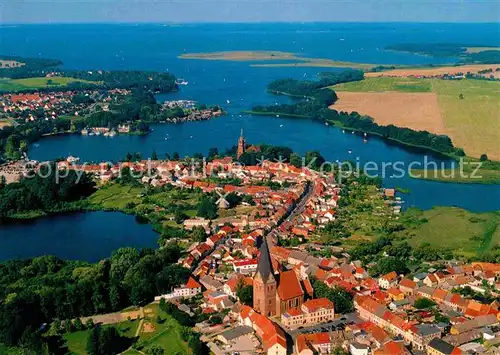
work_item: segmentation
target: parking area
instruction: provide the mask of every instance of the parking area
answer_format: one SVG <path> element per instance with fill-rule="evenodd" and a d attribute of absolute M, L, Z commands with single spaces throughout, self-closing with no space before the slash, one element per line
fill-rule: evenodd
<path fill-rule="evenodd" d="M 348 324 L 355 324 L 364 322 L 354 313 L 350 313 L 341 316 L 340 318 L 328 323 L 319 324 L 314 326 L 295 329 L 288 332 L 294 339 L 298 334 L 308 334 L 320 332 L 330 332 L 340 330 L 344 330 Z"/>

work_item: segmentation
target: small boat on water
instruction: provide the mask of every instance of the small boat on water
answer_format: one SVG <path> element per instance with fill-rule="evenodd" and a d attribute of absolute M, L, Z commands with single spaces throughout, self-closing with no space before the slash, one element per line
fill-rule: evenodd
<path fill-rule="evenodd" d="M 348 154 L 352 154 L 352 151 L 350 150 L 349 149 Z"/>
<path fill-rule="evenodd" d="M 229 104 L 230 104 L 230 100 L 226 100 L 226 103 Z"/>
<path fill-rule="evenodd" d="M 342 133 L 344 133 L 345 135 L 346 132 L 344 128 L 342 131 Z"/>
<path fill-rule="evenodd" d="M 325 122 L 325 126 L 329 126 L 329 123 L 327 122 Z"/>
<path fill-rule="evenodd" d="M 369 141 L 367 139 L 363 139 L 363 143 L 367 143 Z"/>
<path fill-rule="evenodd" d="M 181 78 L 178 79 L 174 82 L 178 85 L 188 85 L 188 82 Z"/>
<path fill-rule="evenodd" d="M 283 127 L 283 123 L 282 125 L 281 123 L 280 128 Z"/>

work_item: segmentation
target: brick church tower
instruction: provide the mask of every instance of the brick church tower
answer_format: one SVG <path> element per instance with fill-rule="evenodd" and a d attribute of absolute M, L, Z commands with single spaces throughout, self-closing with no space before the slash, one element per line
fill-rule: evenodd
<path fill-rule="evenodd" d="M 265 237 L 260 248 L 260 257 L 256 273 L 253 282 L 253 308 L 259 313 L 265 316 L 273 316 L 277 315 L 276 308 L 277 303 L 276 299 L 277 289 L 277 282 L 273 274 L 273 269 L 268 244 Z"/>
<path fill-rule="evenodd" d="M 243 134 L 243 129 L 241 129 L 241 133 L 238 141 L 237 156 L 238 160 L 245 151 L 245 147 L 246 143 Z"/>

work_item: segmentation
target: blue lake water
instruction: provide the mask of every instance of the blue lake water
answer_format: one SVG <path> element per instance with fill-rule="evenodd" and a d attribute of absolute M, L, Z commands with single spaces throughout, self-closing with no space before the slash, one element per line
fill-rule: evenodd
<path fill-rule="evenodd" d="M 81 260 L 93 262 L 109 257 L 114 250 L 124 246 L 137 248 L 156 247 L 158 235 L 152 230 L 150 225 L 137 223 L 134 216 L 124 214 L 117 212 L 91 212 L 81 213 L 65 214 L 32 220 L 26 223 L 4 225 L 0 226 L 0 261 L 19 258 L 29 258 L 44 255 L 54 255 L 62 259 L 75 260 Z"/>
<path fill-rule="evenodd" d="M 306 57 L 328 58 L 336 60 L 383 64 L 421 64 L 453 62 L 453 58 L 433 58 L 383 50 L 385 46 L 398 43 L 448 42 L 499 46 L 498 26 L 493 24 L 341 24 L 316 23 L 312 24 L 207 24 L 168 26 L 160 24 L 136 25 L 42 25 L 0 26 L 0 53 L 8 55 L 37 56 L 61 59 L 67 68 L 86 69 L 131 69 L 169 71 L 189 82 L 180 92 L 158 96 L 158 100 L 175 99 L 192 99 L 208 104 L 218 104 L 228 111 L 228 115 L 211 121 L 173 125 L 156 125 L 149 136 L 86 137 L 73 135 L 46 138 L 38 142 L 39 146 L 30 148 L 30 157 L 39 160 L 46 160 L 69 155 L 77 156 L 86 161 L 115 161 L 123 158 L 127 152 L 140 152 L 145 158 L 155 150 L 160 156 L 176 151 L 182 154 L 205 153 L 213 146 L 223 150 L 235 144 L 242 127 L 249 142 L 288 146 L 300 153 L 310 150 L 318 150 L 329 160 L 374 161 L 379 167 L 384 163 L 401 162 L 407 168 L 410 163 L 427 160 L 448 166 L 451 162 L 411 149 L 406 149 L 373 137 L 364 144 L 362 137 L 306 120 L 247 116 L 240 113 L 254 105 L 287 102 L 289 98 L 270 95 L 266 92 L 266 85 L 272 80 L 285 77 L 302 78 L 315 78 L 318 72 L 337 70 L 332 68 L 278 68 L 252 67 L 245 62 L 183 60 L 177 57 L 183 53 L 237 50 L 276 50 L 293 52 Z M 410 194 L 403 197 L 407 205 L 427 209 L 437 205 L 458 206 L 474 211 L 500 210 L 500 186 L 449 184 L 404 178 L 393 179 L 390 168 L 383 184 L 410 189 Z M 47 247 L 50 243 L 57 245 L 65 228 L 70 228 L 66 216 L 52 218 L 50 223 L 38 221 L 37 235 L 46 235 L 43 243 L 35 244 L 42 252 L 58 251 Z M 101 255 L 106 256 L 110 249 L 96 243 L 94 231 L 102 225 L 101 217 L 92 217 L 82 225 L 82 239 L 89 238 L 96 248 L 106 250 Z M 6 229 L 20 237 L 31 236 L 35 233 L 29 226 Z M 105 237 L 117 238 L 125 228 L 118 223 L 114 235 Z M 22 249 L 14 248 L 7 257 L 15 257 Z M 52 233 L 53 225 L 61 228 L 61 233 Z M 121 245 L 129 245 L 129 239 L 122 239 Z M 6 230 L 2 226 L 0 236 Z"/>

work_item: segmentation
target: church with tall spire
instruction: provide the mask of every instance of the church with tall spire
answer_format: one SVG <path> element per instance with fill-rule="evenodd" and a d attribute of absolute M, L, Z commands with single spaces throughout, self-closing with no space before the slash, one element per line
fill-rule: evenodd
<path fill-rule="evenodd" d="M 312 297 L 312 287 L 308 278 L 300 280 L 295 270 L 282 271 L 278 270 L 279 266 L 278 262 L 273 263 L 267 239 L 264 237 L 260 249 L 260 256 L 253 282 L 253 307 L 256 312 L 269 317 L 278 316 L 292 309 L 297 309 L 301 307 L 304 302 L 305 297 Z"/>
<path fill-rule="evenodd" d="M 246 144 L 245 139 L 243 135 L 243 129 L 241 129 L 241 131 L 240 136 L 238 141 L 237 156 L 238 160 L 245 151 L 245 148 Z"/>
<path fill-rule="evenodd" d="M 251 145 L 247 145 L 247 143 L 244 137 L 243 133 L 243 129 L 241 129 L 240 136 L 238 140 L 237 149 L 237 159 L 239 159 L 245 152 L 252 153 L 257 153 L 261 151 L 260 147 L 259 146 Z"/>
<path fill-rule="evenodd" d="M 265 237 L 260 248 L 260 259 L 259 259 L 256 273 L 254 277 L 253 286 L 253 308 L 259 313 L 266 316 L 273 316 L 277 315 L 276 306 L 276 295 L 277 281 L 274 275 L 274 271 L 269 251 L 269 247 Z"/>

